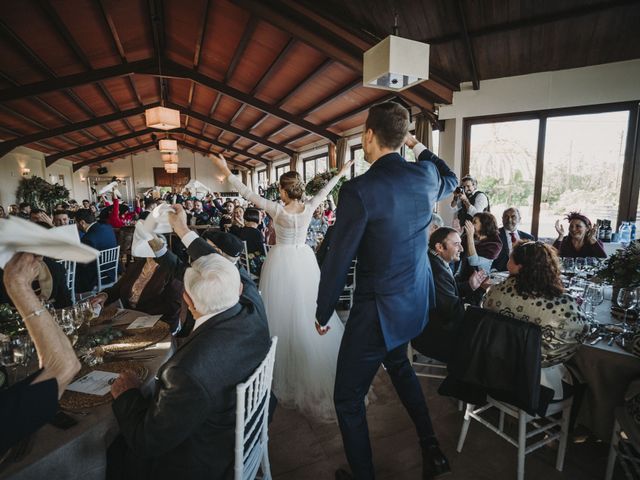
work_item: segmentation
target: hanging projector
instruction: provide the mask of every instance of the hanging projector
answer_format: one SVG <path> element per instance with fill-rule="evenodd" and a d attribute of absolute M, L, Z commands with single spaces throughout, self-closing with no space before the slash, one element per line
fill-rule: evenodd
<path fill-rule="evenodd" d="M 368 87 L 396 91 L 401 91 L 429 78 L 429 45 L 394 35 L 390 35 L 364 53 L 363 62 L 363 85 Z"/>

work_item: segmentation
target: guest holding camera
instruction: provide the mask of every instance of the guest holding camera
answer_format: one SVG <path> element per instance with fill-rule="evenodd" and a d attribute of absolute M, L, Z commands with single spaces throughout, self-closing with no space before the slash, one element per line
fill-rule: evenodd
<path fill-rule="evenodd" d="M 451 202 L 451 207 L 456 214 L 462 229 L 467 220 L 472 220 L 473 216 L 477 213 L 490 211 L 490 206 L 488 197 L 484 192 L 477 190 L 477 181 L 474 177 L 467 175 L 461 179 L 461 182 L 454 192 L 453 198 Z"/>

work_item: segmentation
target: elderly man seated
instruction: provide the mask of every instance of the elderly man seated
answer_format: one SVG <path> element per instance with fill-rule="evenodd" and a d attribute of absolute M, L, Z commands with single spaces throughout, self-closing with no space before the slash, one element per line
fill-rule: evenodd
<path fill-rule="evenodd" d="M 503 211 L 502 220 L 503 227 L 499 228 L 499 236 L 503 246 L 498 257 L 492 262 L 492 270 L 503 271 L 507 271 L 507 262 L 515 244 L 521 240 L 536 240 L 532 235 L 518 229 L 521 219 L 519 208 L 511 207 Z"/>
<path fill-rule="evenodd" d="M 112 384 L 113 407 L 122 435 L 109 449 L 107 478 L 165 478 L 178 479 L 229 478 L 233 475 L 235 421 L 236 385 L 250 376 L 267 354 L 271 342 L 263 307 L 256 286 L 246 274 L 220 255 L 205 241 L 189 230 L 184 210 L 177 204 L 175 214 L 170 214 L 170 223 L 187 248 L 193 262 L 188 269 L 170 251 L 161 256 L 158 262 L 172 264 L 178 277 L 184 269 L 185 302 L 196 321 L 191 334 L 158 372 L 154 395 L 146 398 L 141 391 L 139 379 L 128 373 L 123 374 Z"/>

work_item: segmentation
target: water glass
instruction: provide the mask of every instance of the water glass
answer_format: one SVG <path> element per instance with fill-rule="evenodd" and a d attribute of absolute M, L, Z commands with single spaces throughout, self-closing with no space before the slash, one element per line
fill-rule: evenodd
<path fill-rule="evenodd" d="M 574 266 L 576 275 L 581 276 L 585 274 L 586 274 L 586 258 L 582 257 L 578 257 L 574 259 Z"/>
<path fill-rule="evenodd" d="M 7 337 L 3 337 L 0 341 L 0 364 L 6 366 L 13 365 L 13 350 L 11 340 Z"/>
<path fill-rule="evenodd" d="M 575 270 L 575 259 L 572 257 L 563 257 L 562 260 L 562 268 L 563 272 L 569 274 L 573 274 Z"/>
<path fill-rule="evenodd" d="M 595 318 L 595 308 L 600 305 L 604 302 L 604 285 L 591 283 L 586 286 L 584 295 L 585 303 L 588 303 L 590 307 L 587 317 L 592 320 Z"/>

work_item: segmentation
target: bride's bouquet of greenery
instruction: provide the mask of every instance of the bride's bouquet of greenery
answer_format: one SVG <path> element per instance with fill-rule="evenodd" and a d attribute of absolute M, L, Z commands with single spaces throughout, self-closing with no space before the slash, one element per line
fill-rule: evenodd
<path fill-rule="evenodd" d="M 329 181 L 339 172 L 334 168 L 326 172 L 320 173 L 313 177 L 306 185 L 305 192 L 309 197 L 313 196 L 326 186 Z M 335 204 L 337 204 L 340 189 L 342 185 L 346 180 L 346 178 L 342 177 L 331 191 L 329 195 L 333 198 Z"/>

